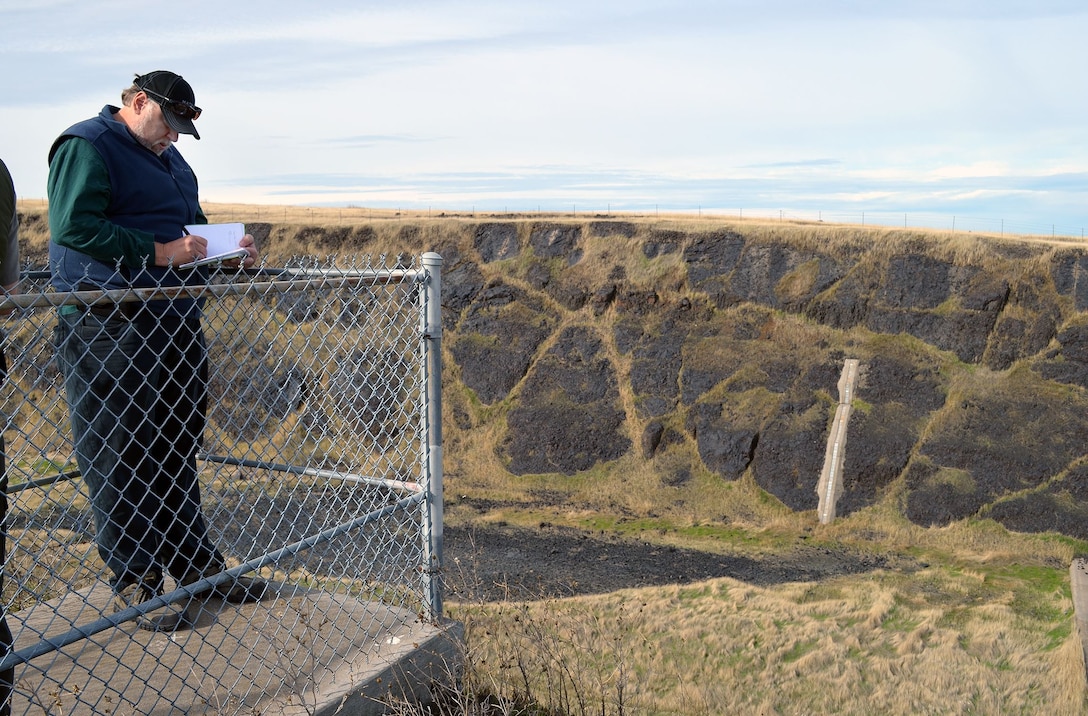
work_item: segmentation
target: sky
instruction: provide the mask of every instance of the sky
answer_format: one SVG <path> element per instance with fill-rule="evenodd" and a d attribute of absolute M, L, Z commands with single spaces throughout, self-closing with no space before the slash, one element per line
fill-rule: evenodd
<path fill-rule="evenodd" d="M 0 151 L 23 198 L 45 198 L 48 147 L 65 128 L 114 103 L 136 74 L 164 68 L 184 75 L 196 91 L 201 141 L 182 134 L 177 146 L 199 177 L 202 201 L 489 212 L 700 212 L 929 226 L 1081 235 L 1088 226 L 1088 101 L 1083 44 L 1088 31 L 1088 4 L 1081 0 L 342 0 L 198 0 L 169 4 L 124 0 L 0 0 L 5 39 L 0 45 Z"/>

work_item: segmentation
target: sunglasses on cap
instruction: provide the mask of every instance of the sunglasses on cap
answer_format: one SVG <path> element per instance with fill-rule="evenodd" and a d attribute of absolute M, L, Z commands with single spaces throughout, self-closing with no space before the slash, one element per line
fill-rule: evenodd
<path fill-rule="evenodd" d="M 201 114 L 202 110 L 190 102 L 182 100 L 173 100 L 149 89 L 141 88 L 141 90 L 147 94 L 152 96 L 161 107 L 184 119 L 193 120 L 198 119 Z"/>

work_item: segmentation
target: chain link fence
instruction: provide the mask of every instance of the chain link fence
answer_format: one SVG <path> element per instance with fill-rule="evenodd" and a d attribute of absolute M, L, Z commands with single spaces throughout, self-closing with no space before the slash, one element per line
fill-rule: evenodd
<path fill-rule="evenodd" d="M 391 662 L 401 645 L 420 642 L 419 630 L 438 629 L 442 623 L 441 556 L 440 256 L 426 253 L 420 258 L 354 258 L 349 265 L 301 261 L 282 269 L 212 271 L 210 280 L 196 287 L 62 293 L 49 289 L 47 272 L 29 272 L 18 295 L 0 299 L 8 372 L 1 394 L 8 482 L 7 548 L 2 601 L 15 642 L 0 667 L 14 667 L 13 714 L 319 713 L 330 700 L 342 703 L 366 674 Z M 93 316 L 97 324 L 128 327 L 155 302 L 193 301 L 202 301 L 207 361 L 206 423 L 196 457 L 200 505 L 209 535 L 226 561 L 226 568 L 189 585 L 170 574 L 157 598 L 117 612 L 96 533 L 95 505 L 75 455 L 71 403 L 55 350 L 59 316 Z M 229 584 L 241 574 L 268 580 L 264 599 L 242 605 L 195 593 Z M 145 631 L 135 625 L 147 612 L 172 604 L 184 610 L 188 623 L 173 631 Z M 140 387 L 160 395 L 165 385 Z"/>

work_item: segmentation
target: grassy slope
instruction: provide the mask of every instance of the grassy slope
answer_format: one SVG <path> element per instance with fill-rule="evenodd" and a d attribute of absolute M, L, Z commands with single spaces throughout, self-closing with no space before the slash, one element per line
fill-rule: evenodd
<path fill-rule="evenodd" d="M 567 706 L 554 684 L 569 681 L 566 691 L 609 703 L 608 713 L 644 713 L 711 714 L 738 713 L 972 713 L 1084 713 L 1084 670 L 1079 641 L 1072 630 L 1067 570 L 1039 557 L 1041 552 L 1058 555 L 1065 547 L 1048 538 L 1014 536 L 991 524 L 962 524 L 930 534 L 900 525 L 896 540 L 873 541 L 869 530 L 888 525 L 871 515 L 816 531 L 816 539 L 837 540 L 879 551 L 901 551 L 918 557 L 926 567 L 910 574 L 883 569 L 867 574 L 763 588 L 728 579 L 570 599 L 514 604 L 452 606 L 451 615 L 468 623 L 470 660 L 483 687 L 509 694 L 523 691 L 552 706 Z M 773 532 L 745 531 L 746 549 L 777 550 L 785 535 L 781 528 Z"/>
<path fill-rule="evenodd" d="M 799 542 L 841 544 L 878 554 L 907 554 L 927 566 L 913 574 L 886 571 L 762 589 L 729 579 L 571 599 L 495 605 L 451 604 L 450 614 L 468 624 L 470 674 L 479 688 L 511 697 L 518 693 L 574 713 L 904 713 L 1088 713 L 1080 641 L 1073 630 L 1068 568 L 1071 558 L 1088 546 L 1056 535 L 1016 535 L 989 521 L 964 521 L 942 529 L 922 529 L 903 520 L 894 489 L 879 504 L 824 527 L 811 514 L 786 511 L 747 480 L 727 484 L 702 473 L 682 487 L 662 491 L 655 467 L 630 459 L 571 478 L 545 475 L 511 479 L 494 455 L 495 424 L 503 419 L 503 406 L 481 407 L 461 393 L 450 398 L 476 412 L 477 429 L 447 428 L 449 520 L 490 519 L 531 525 L 541 521 L 625 533 L 648 541 L 739 553 L 773 554 Z M 484 217 L 405 216 L 362 209 L 305 209 L 208 206 L 211 221 L 266 221 L 275 225 L 267 252 L 279 255 L 333 253 L 289 226 L 316 225 L 338 230 L 364 224 L 375 229 L 367 253 L 403 251 L 405 233 L 443 236 Z M 457 510 L 457 494 L 500 499 L 508 506 L 477 519 Z M 844 241 L 881 241 L 887 230 L 818 227 Z M 628 260 L 628 277 L 648 272 L 650 281 L 667 280 L 674 267 Z M 517 507 L 539 492 L 564 495 L 563 507 Z M 818 330 L 796 318 L 780 315 L 778 330 L 796 331 L 801 340 Z M 632 252 L 620 242 L 595 249 L 598 264 Z M 947 251 L 978 251 L 980 238 L 950 237 Z M 774 232 L 793 231 L 802 242 L 814 229 L 777 225 Z M 691 229 L 691 223 L 668 219 L 654 225 Z M 40 243 L 42 234 L 27 231 L 26 240 Z M 747 224 L 749 233 L 771 230 Z"/>

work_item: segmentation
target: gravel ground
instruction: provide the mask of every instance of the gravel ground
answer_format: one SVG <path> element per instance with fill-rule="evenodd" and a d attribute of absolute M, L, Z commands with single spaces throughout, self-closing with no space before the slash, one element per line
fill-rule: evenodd
<path fill-rule="evenodd" d="M 492 601 L 609 593 L 620 589 L 695 582 L 718 577 L 728 577 L 760 586 L 799 581 L 808 582 L 839 575 L 854 574 L 890 567 L 908 571 L 919 566 L 901 558 L 889 559 L 843 548 L 814 547 L 801 541 L 789 552 L 766 557 L 727 555 L 650 544 L 642 541 L 546 524 L 532 530 L 501 523 L 445 527 L 446 582 L 451 599 L 470 601 Z"/>

